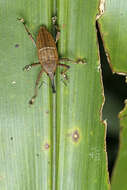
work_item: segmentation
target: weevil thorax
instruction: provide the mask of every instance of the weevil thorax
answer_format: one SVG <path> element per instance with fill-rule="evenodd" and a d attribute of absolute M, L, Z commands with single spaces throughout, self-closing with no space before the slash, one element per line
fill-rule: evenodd
<path fill-rule="evenodd" d="M 54 86 L 54 77 L 56 69 L 58 62 L 58 54 L 55 42 L 53 38 L 53 37 L 50 32 L 49 33 L 45 27 L 41 27 L 38 34 L 36 44 L 38 51 L 38 57 L 42 67 L 45 72 L 47 73 L 51 80 L 53 91 L 53 92 L 55 91 Z"/>

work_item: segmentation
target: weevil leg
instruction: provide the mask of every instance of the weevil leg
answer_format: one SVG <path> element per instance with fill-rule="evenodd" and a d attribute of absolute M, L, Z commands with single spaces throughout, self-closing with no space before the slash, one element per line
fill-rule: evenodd
<path fill-rule="evenodd" d="M 35 46 L 36 46 L 36 43 L 32 35 L 26 26 L 25 22 L 23 18 L 16 18 L 22 23 L 23 23 L 24 26 L 27 33 L 29 37 L 32 41 Z"/>
<path fill-rule="evenodd" d="M 86 63 L 85 59 L 82 59 L 72 60 L 68 58 L 61 58 L 60 57 L 59 62 L 70 62 L 74 64 L 86 64 Z"/>
<path fill-rule="evenodd" d="M 80 59 L 78 59 L 75 61 L 72 62 L 75 64 L 86 64 L 86 60 L 84 59 L 78 58 Z"/>
<path fill-rule="evenodd" d="M 40 62 L 36 63 L 35 63 L 27 65 L 22 69 L 28 71 L 34 66 L 36 66 L 40 65 Z"/>
<path fill-rule="evenodd" d="M 53 26 L 54 25 L 56 25 L 57 16 L 53 16 L 52 19 Z"/>
<path fill-rule="evenodd" d="M 60 30 L 57 24 L 56 23 L 57 17 L 55 16 L 53 17 L 52 18 L 52 22 L 54 27 L 56 31 L 55 43 L 57 43 L 57 42 L 60 38 Z"/>
<path fill-rule="evenodd" d="M 57 42 L 60 38 L 60 31 L 57 31 L 55 42 L 56 44 Z"/>
<path fill-rule="evenodd" d="M 72 62 L 74 61 L 68 58 L 61 58 L 60 57 L 59 62 Z"/>
<path fill-rule="evenodd" d="M 64 78 L 67 80 L 68 79 L 66 74 L 65 74 L 70 67 L 71 66 L 69 66 L 65 64 L 60 64 L 59 62 L 58 66 L 61 66 L 65 68 L 65 70 L 60 73 L 64 76 Z"/>
<path fill-rule="evenodd" d="M 86 64 L 85 60 L 83 59 L 79 59 L 75 61 L 68 58 L 60 58 L 59 61 L 60 62 L 70 62 L 74 64 Z M 63 78 L 67 79 L 67 75 L 65 74 L 70 67 L 71 66 L 69 66 L 65 64 L 60 64 L 59 62 L 58 67 L 59 66 L 65 67 L 65 69 L 61 74 L 65 77 Z"/>
<path fill-rule="evenodd" d="M 42 75 L 44 71 L 43 68 L 38 75 L 35 85 L 35 91 L 34 95 L 29 102 L 29 104 L 33 104 L 37 95 L 39 82 Z"/>

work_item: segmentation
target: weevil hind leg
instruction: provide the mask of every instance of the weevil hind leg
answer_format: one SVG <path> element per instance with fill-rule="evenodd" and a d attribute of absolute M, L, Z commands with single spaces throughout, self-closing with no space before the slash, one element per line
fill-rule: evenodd
<path fill-rule="evenodd" d="M 32 41 L 35 47 L 36 45 L 36 43 L 32 35 L 27 27 L 23 18 L 16 18 L 22 23 L 23 23 L 25 29 L 29 37 Z"/>
<path fill-rule="evenodd" d="M 38 88 L 39 82 L 42 75 L 44 71 L 43 68 L 38 75 L 35 85 L 35 91 L 34 95 L 29 102 L 29 104 L 33 104 L 34 103 L 36 96 L 37 98 Z"/>
<path fill-rule="evenodd" d="M 27 71 L 31 70 L 32 67 L 40 65 L 40 62 L 35 63 L 31 64 L 25 66 L 23 69 L 23 70 Z"/>

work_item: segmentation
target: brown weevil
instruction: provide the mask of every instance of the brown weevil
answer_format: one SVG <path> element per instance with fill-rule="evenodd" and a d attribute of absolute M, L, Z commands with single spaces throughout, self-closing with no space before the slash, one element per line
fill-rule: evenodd
<path fill-rule="evenodd" d="M 65 70 L 60 74 L 64 74 L 64 76 L 66 76 L 65 73 L 69 68 L 69 66 L 65 64 L 61 64 L 60 62 L 69 61 L 73 62 L 73 61 L 67 58 L 63 58 L 59 59 L 58 54 L 57 48 L 56 47 L 56 43 L 58 39 L 55 41 L 52 35 L 44 26 L 40 27 L 37 37 L 37 39 L 35 43 L 34 39 L 26 26 L 25 22 L 23 18 L 19 19 L 21 23 L 22 22 L 25 28 L 25 29 L 33 43 L 36 45 L 38 53 L 38 57 L 39 61 L 40 62 L 27 65 L 23 68 L 28 71 L 34 66 L 41 65 L 41 70 L 39 74 L 38 75 L 35 86 L 35 91 L 34 95 L 29 102 L 29 104 L 33 104 L 37 95 L 37 92 L 40 79 L 44 71 L 48 75 L 51 81 L 52 89 L 53 93 L 55 93 L 56 92 L 54 82 L 54 78 L 57 66 L 61 66 L 65 68 Z M 84 63 L 83 60 L 82 63 Z M 55 35 L 58 36 L 60 35 Z M 81 60 L 80 61 L 81 63 Z"/>

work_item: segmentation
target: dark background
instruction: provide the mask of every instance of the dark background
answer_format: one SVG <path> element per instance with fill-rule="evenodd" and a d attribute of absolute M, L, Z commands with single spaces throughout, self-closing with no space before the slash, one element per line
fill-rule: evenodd
<path fill-rule="evenodd" d="M 100 57 L 101 63 L 102 73 L 102 77 L 104 89 L 105 101 L 103 108 L 103 120 L 106 120 L 107 122 L 107 136 L 106 140 L 107 144 L 108 162 L 108 166 L 110 178 L 111 178 L 112 173 L 114 166 L 116 160 L 118 155 L 120 140 L 119 138 L 120 134 L 120 122 L 118 116 L 119 112 L 124 108 L 124 102 L 126 98 L 127 100 L 127 85 L 125 82 L 125 76 L 114 74 L 113 73 L 108 62 L 105 51 L 103 42 L 101 37 L 98 23 L 96 23 L 97 33 L 98 40 L 99 44 Z"/>

